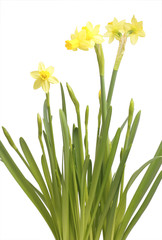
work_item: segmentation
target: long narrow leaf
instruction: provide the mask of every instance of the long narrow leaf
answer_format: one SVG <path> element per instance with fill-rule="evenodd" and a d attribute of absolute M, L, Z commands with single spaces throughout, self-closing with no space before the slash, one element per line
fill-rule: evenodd
<path fill-rule="evenodd" d="M 85 211 L 85 225 L 86 227 L 89 220 L 90 214 L 91 209 L 95 194 L 96 189 L 102 163 L 106 147 L 106 140 L 108 135 L 108 131 L 110 123 L 111 116 L 112 110 L 112 109 L 110 106 L 107 113 L 107 115 L 106 119 L 102 127 L 101 132 L 101 137 L 99 141 L 96 153 L 95 161 L 94 166 L 92 178 L 90 190 L 88 200 Z"/>
<path fill-rule="evenodd" d="M 76 167 L 76 171 L 78 179 L 79 185 L 79 192 L 80 190 L 81 178 L 82 166 L 80 157 L 79 144 L 79 139 L 78 128 L 74 127 L 76 128 L 73 128 L 73 142 L 75 150 Z"/>
<path fill-rule="evenodd" d="M 56 238 L 58 237 L 57 231 L 53 223 L 53 221 L 48 211 L 40 199 L 26 179 L 17 166 L 14 162 L 10 155 L 9 155 L 1 141 L 0 144 L 0 156 L 2 159 L 7 168 L 11 174 L 20 186 L 22 189 L 33 203 L 39 211 L 45 220 Z"/>
<path fill-rule="evenodd" d="M 119 192 L 118 190 L 115 194 L 113 201 L 112 206 L 109 211 L 108 214 L 108 219 L 106 227 L 105 240 L 113 240 L 114 238 L 114 233 L 115 229 L 114 225 L 115 221 L 116 208 L 118 199 Z"/>
<path fill-rule="evenodd" d="M 100 220 L 96 233 L 95 240 L 97 240 L 99 237 L 104 221 L 109 209 L 113 199 L 115 195 L 119 188 L 120 183 L 124 168 L 126 160 L 127 160 L 128 154 L 130 150 L 131 149 L 127 149 L 127 150 L 124 155 L 122 161 L 120 163 L 116 173 L 113 181 L 112 182 L 109 194 L 107 198 L 107 200 L 105 204 L 105 207 L 102 213 L 101 214 Z"/>
<path fill-rule="evenodd" d="M 52 217 L 57 224 L 59 229 L 59 233 L 61 230 L 61 222 L 59 217 L 58 216 L 58 208 L 56 213 L 55 211 L 57 209 L 53 207 L 54 202 L 52 202 L 50 196 L 43 178 L 37 165 L 26 143 L 24 139 L 22 138 L 20 138 L 20 144 L 24 154 L 32 170 L 36 180 L 40 187 L 44 195 L 47 205 L 48 209 L 50 210 Z"/>
<path fill-rule="evenodd" d="M 70 149 L 69 142 L 69 133 L 67 123 L 64 112 L 61 110 L 59 111 L 60 117 L 62 131 L 63 141 L 64 162 L 65 172 L 65 180 L 62 181 L 62 222 L 63 236 L 63 240 L 65 240 L 69 238 L 69 192 L 69 156 L 70 158 L 69 151 L 69 147 Z"/>
<path fill-rule="evenodd" d="M 79 226 L 79 217 L 80 219 L 79 213 L 79 209 L 78 194 L 78 190 L 76 176 L 76 172 L 75 168 L 76 168 L 74 160 L 75 156 L 74 158 L 73 148 L 71 152 L 70 150 L 70 159 L 71 159 L 69 167 L 69 175 L 70 177 L 69 182 L 70 180 L 69 189 L 70 200 L 71 214 L 71 220 L 73 220 L 73 223 L 75 231 L 76 240 L 79 240 L 79 231 L 80 233 Z"/>
<path fill-rule="evenodd" d="M 39 185 L 41 189 L 44 193 L 45 194 L 45 198 L 48 198 L 49 197 L 47 188 L 46 187 L 45 183 L 38 167 L 30 151 L 28 146 L 27 145 L 24 139 L 22 138 L 20 138 L 20 144 L 27 161 L 28 161 L 29 164 L 32 170 L 36 180 Z"/>
<path fill-rule="evenodd" d="M 128 191 L 136 179 L 143 170 L 155 159 L 152 159 L 148 161 L 144 164 L 137 170 L 135 171 L 129 180 L 125 188 L 121 198 L 117 209 L 115 227 L 115 231 L 116 231 L 119 225 L 122 220 L 126 207 L 126 200 Z"/>
<path fill-rule="evenodd" d="M 122 222 L 118 231 L 117 232 L 116 236 L 116 240 L 120 240 L 122 237 L 129 221 L 133 214 L 143 197 L 153 180 L 162 163 L 162 157 L 155 157 L 154 161 L 151 163 L 147 170 L 138 187 L 131 201 L 123 218 Z"/>
<path fill-rule="evenodd" d="M 111 168 L 116 152 L 119 141 L 120 136 L 121 132 L 120 128 L 119 128 L 116 133 L 114 139 L 112 146 L 112 147 L 109 158 L 107 162 L 106 171 L 103 179 L 102 184 L 100 188 L 98 193 L 96 194 L 97 196 L 95 203 L 94 203 L 95 205 L 94 210 L 93 208 L 91 219 L 86 232 L 86 236 L 88 236 L 89 232 L 94 220 L 99 204 L 100 201 L 103 193 L 104 188 L 110 173 Z"/>
<path fill-rule="evenodd" d="M 125 240 L 130 232 L 141 216 L 147 207 L 150 202 L 152 198 L 155 193 L 156 190 L 162 179 L 162 170 L 157 177 L 150 190 L 146 197 L 141 206 L 129 224 L 122 238 L 122 240 Z"/>

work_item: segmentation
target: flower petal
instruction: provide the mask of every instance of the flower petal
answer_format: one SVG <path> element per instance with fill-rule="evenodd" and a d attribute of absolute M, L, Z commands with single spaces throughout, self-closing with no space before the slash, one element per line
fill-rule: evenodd
<path fill-rule="evenodd" d="M 80 31 L 78 35 L 78 39 L 81 40 L 86 40 L 86 30 L 84 29 Z"/>
<path fill-rule="evenodd" d="M 142 30 L 138 32 L 138 35 L 141 37 L 145 37 L 145 32 Z"/>
<path fill-rule="evenodd" d="M 42 84 L 42 83 L 41 79 L 37 79 L 34 83 L 33 88 L 36 89 L 40 88 Z"/>
<path fill-rule="evenodd" d="M 109 37 L 109 33 L 107 32 L 102 36 L 107 37 Z"/>
<path fill-rule="evenodd" d="M 114 17 L 113 24 L 118 24 L 118 20 Z"/>
<path fill-rule="evenodd" d="M 109 42 L 107 43 L 109 43 L 113 42 L 114 38 L 114 35 L 111 35 L 109 38 Z"/>
<path fill-rule="evenodd" d="M 91 22 L 87 22 L 86 27 L 91 31 L 93 31 L 93 26 Z"/>
<path fill-rule="evenodd" d="M 38 67 L 38 71 L 41 72 L 41 71 L 45 71 L 45 67 L 43 63 L 41 62 L 40 62 Z"/>
<path fill-rule="evenodd" d="M 133 45 L 135 45 L 138 39 L 138 35 L 134 34 L 130 35 L 130 40 Z"/>
<path fill-rule="evenodd" d="M 34 79 L 38 79 L 40 76 L 39 72 L 37 71 L 33 71 L 30 73 L 31 75 Z"/>
<path fill-rule="evenodd" d="M 54 84 L 59 83 L 58 79 L 56 77 L 52 76 L 51 75 L 48 79 L 49 82 Z"/>
<path fill-rule="evenodd" d="M 134 25 L 138 24 L 137 23 L 137 21 L 134 14 L 131 20 L 131 23 Z"/>
<path fill-rule="evenodd" d="M 46 80 L 42 82 L 42 88 L 46 94 L 47 92 L 48 94 L 50 87 L 50 83 Z"/>
<path fill-rule="evenodd" d="M 47 68 L 46 71 L 49 72 L 50 76 L 54 73 L 54 67 L 51 66 Z"/>
<path fill-rule="evenodd" d="M 99 33 L 100 25 L 96 25 L 94 28 L 93 32 L 94 34 L 98 34 Z"/>
<path fill-rule="evenodd" d="M 82 50 L 88 50 L 89 48 L 93 48 L 95 44 L 96 43 L 92 40 L 86 41 L 88 40 L 84 40 L 80 42 L 79 48 Z"/>

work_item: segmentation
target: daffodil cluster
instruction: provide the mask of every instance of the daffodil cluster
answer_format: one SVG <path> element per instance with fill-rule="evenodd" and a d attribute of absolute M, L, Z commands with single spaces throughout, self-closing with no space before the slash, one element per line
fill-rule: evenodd
<path fill-rule="evenodd" d="M 131 22 L 132 23 L 126 23 L 125 20 L 120 21 L 120 23 L 115 17 L 113 21 L 108 23 L 106 27 L 107 31 L 104 35 L 99 34 L 99 31 L 100 25 L 96 25 L 93 29 L 93 26 L 91 22 L 89 22 L 83 27 L 82 28 L 80 32 L 79 33 L 76 27 L 75 33 L 71 35 L 71 40 L 69 40 L 65 41 L 65 45 L 68 50 L 72 50 L 76 51 L 78 48 L 82 50 L 89 50 L 89 48 L 93 48 L 96 44 L 100 44 L 104 42 L 104 38 L 102 37 L 109 37 L 109 43 L 113 42 L 114 39 L 120 40 L 124 34 L 126 37 L 130 37 L 131 43 L 134 44 L 138 41 L 138 37 L 144 37 L 145 33 L 143 29 L 143 21 L 137 22 L 137 19 L 133 15 Z"/>
<path fill-rule="evenodd" d="M 115 17 L 114 20 L 112 22 L 108 23 L 106 27 L 107 31 L 104 36 L 107 37 L 109 37 L 109 43 L 111 43 L 114 39 L 120 40 L 124 34 L 126 37 L 130 37 L 130 40 L 132 44 L 136 44 L 138 37 L 144 37 L 145 35 L 145 33 L 143 29 L 143 23 L 142 21 L 138 22 L 137 23 L 137 19 L 133 15 L 131 22 L 132 23 L 126 23 L 125 20 L 120 21 L 119 23 Z"/>
<path fill-rule="evenodd" d="M 79 33 L 76 27 L 75 33 L 71 35 L 71 40 L 67 40 L 65 45 L 68 50 L 72 50 L 76 51 L 78 48 L 82 50 L 89 50 L 87 49 L 92 48 L 96 45 L 94 44 L 100 44 L 104 41 L 103 36 L 99 34 L 99 31 L 100 25 L 96 25 L 93 29 L 93 26 L 91 22 L 89 22 L 85 25 L 87 26 L 82 27 L 81 31 Z"/>

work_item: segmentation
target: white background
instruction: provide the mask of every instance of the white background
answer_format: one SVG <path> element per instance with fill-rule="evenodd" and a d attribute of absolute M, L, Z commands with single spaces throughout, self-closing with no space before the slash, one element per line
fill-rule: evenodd
<path fill-rule="evenodd" d="M 64 47 L 66 41 L 74 31 L 76 27 L 80 28 L 90 20 L 94 25 L 101 24 L 101 34 L 105 33 L 105 26 L 115 17 L 119 20 L 125 20 L 130 22 L 134 13 L 138 21 L 142 20 L 146 34 L 146 38 L 140 38 L 136 45 L 132 46 L 128 40 L 125 53 L 119 71 L 112 102 L 113 112 L 110 134 L 111 139 L 116 129 L 124 120 L 127 114 L 130 99 L 133 98 L 135 103 L 135 112 L 141 109 L 142 113 L 139 127 L 126 169 L 126 181 L 138 167 L 153 156 L 162 138 L 162 7 L 162 1 L 15 1 L 1 1 L 0 11 L 0 62 L 0 126 L 6 126 L 18 146 L 19 137 L 24 136 L 39 166 L 41 153 L 37 137 L 37 127 L 36 116 L 38 111 L 42 116 L 42 107 L 45 96 L 43 89 L 33 90 L 34 79 L 30 77 L 30 72 L 36 70 L 40 61 L 44 62 L 47 67 L 51 65 L 55 67 L 54 75 L 63 83 L 64 88 L 67 81 L 71 85 L 81 105 L 82 125 L 84 124 L 84 111 L 87 103 L 90 107 L 89 132 L 90 152 L 93 160 L 94 154 L 98 108 L 99 74 L 95 53 L 93 49 L 87 52 L 78 50 L 77 52 L 69 51 Z M 45 239 L 52 240 L 53 237 L 48 227 L 39 213 L 12 177 L 4 165 L 0 162 L 0 240 L 41 240 Z M 146 211 L 127 238 L 131 240 L 162 240 L 162 186 L 160 186 Z M 51 104 L 54 122 L 54 129 L 57 155 L 61 163 L 61 154 L 62 144 L 58 110 L 61 108 L 60 88 L 58 84 L 51 87 Z M 118 45 L 117 41 L 108 45 L 107 38 L 103 44 L 105 59 L 106 91 L 109 83 Z M 25 175 L 32 179 L 17 156 L 12 150 L 0 130 L 0 138 L 3 142 Z M 68 121 L 71 128 L 76 119 L 74 108 L 66 91 L 68 114 Z M 129 199 L 137 186 L 138 180 L 130 192 Z M 117 157 L 113 170 L 119 161 Z M 119 143 L 122 147 L 123 140 Z"/>

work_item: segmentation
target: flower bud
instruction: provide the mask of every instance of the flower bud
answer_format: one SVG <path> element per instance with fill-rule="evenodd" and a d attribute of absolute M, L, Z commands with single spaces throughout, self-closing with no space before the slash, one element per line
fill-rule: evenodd
<path fill-rule="evenodd" d="M 89 106 L 86 107 L 85 118 L 85 126 L 89 125 L 88 124 L 89 112 Z"/>
<path fill-rule="evenodd" d="M 128 127 L 130 127 L 132 122 L 134 110 L 134 103 L 133 99 L 131 99 L 129 107 L 129 111 L 128 122 Z"/>
<path fill-rule="evenodd" d="M 37 117 L 38 131 L 38 136 L 41 137 L 42 135 L 42 121 L 40 116 L 38 112 Z"/>
<path fill-rule="evenodd" d="M 72 89 L 67 82 L 66 84 L 70 97 L 74 104 L 77 110 L 79 109 L 79 103 Z"/>
<path fill-rule="evenodd" d="M 3 132 L 8 141 L 11 146 L 12 148 L 13 146 L 13 149 L 17 150 L 17 148 L 10 135 L 7 130 L 3 127 L 2 128 Z"/>

